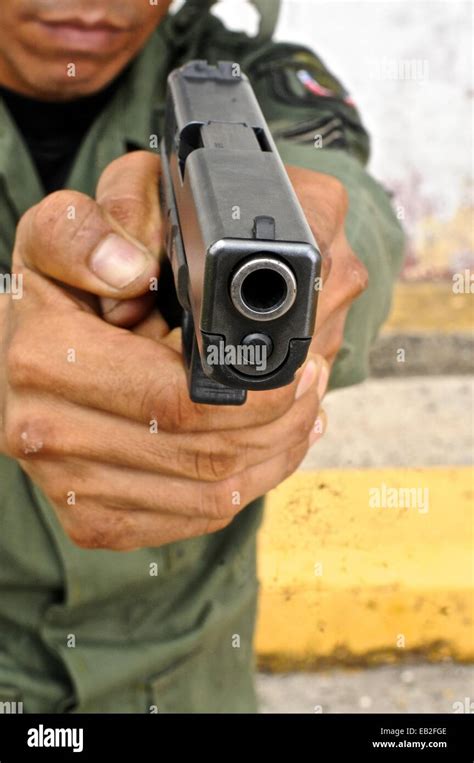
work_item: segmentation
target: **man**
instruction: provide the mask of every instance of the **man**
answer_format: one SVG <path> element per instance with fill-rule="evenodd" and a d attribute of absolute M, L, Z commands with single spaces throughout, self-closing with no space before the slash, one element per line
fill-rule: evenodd
<path fill-rule="evenodd" d="M 331 387 L 355 383 L 366 377 L 368 348 L 389 308 L 391 285 L 401 257 L 402 235 L 385 193 L 365 172 L 369 143 L 356 111 L 341 87 L 311 52 L 299 46 L 272 43 L 265 14 L 257 39 L 229 31 L 208 11 L 213 2 L 189 0 L 175 16 L 168 15 L 169 0 L 153 3 L 124 0 L 3 0 L 0 33 L 0 258 L 6 287 L 0 299 L 1 368 L 0 487 L 0 701 L 23 701 L 25 712 L 212 712 L 254 711 L 252 639 L 256 607 L 255 536 L 263 514 L 260 497 L 292 473 L 326 426 L 321 404 L 331 370 Z M 324 280 L 312 353 L 294 383 L 283 389 L 251 394 L 244 408 L 202 407 L 189 403 L 177 329 L 171 330 L 153 307 L 155 293 L 148 287 L 159 274 L 161 227 L 157 193 L 160 160 L 154 147 L 162 129 L 166 76 L 172 68 L 194 58 L 238 61 L 252 82 L 324 258 Z"/>

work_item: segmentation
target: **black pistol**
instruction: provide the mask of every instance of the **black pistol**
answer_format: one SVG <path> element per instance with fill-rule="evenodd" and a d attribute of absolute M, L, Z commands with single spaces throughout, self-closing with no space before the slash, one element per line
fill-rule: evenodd
<path fill-rule="evenodd" d="M 182 309 L 183 347 L 188 374 L 190 398 L 195 402 L 217 405 L 239 405 L 245 402 L 247 390 L 266 390 L 290 384 L 298 367 L 304 362 L 313 335 L 319 286 L 321 256 L 251 86 L 238 64 L 220 61 L 216 67 L 204 61 L 193 61 L 169 74 L 166 104 L 164 135 L 160 146 L 162 165 L 160 190 L 168 259 L 172 269 L 175 293 Z"/>

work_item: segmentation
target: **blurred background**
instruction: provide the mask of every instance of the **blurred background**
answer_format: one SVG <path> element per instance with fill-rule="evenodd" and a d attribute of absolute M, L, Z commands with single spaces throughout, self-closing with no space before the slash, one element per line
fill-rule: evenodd
<path fill-rule="evenodd" d="M 372 352 L 372 377 L 361 385 L 329 394 L 325 401 L 330 428 L 295 475 L 271 494 L 260 542 L 261 600 L 257 644 L 260 695 L 264 712 L 474 712 L 473 549 L 473 319 L 474 265 L 473 222 L 473 154 L 472 3 L 456 0 L 283 0 L 275 38 L 310 46 L 350 91 L 373 138 L 370 172 L 392 192 L 394 207 L 408 234 L 406 262 L 395 292 L 391 315 Z M 246 0 L 220 0 L 213 11 L 230 27 L 256 33 L 259 15 Z M 418 490 L 427 498 L 426 509 L 400 506 L 373 509 L 368 498 L 374 489 L 389 491 Z"/>
<path fill-rule="evenodd" d="M 472 222 L 472 179 L 473 157 L 472 108 L 473 100 L 472 59 L 472 25 L 473 3 L 454 0 L 353 0 L 348 2 L 308 0 L 284 0 L 277 33 L 277 37 L 303 42 L 317 51 L 344 83 L 353 96 L 372 136 L 371 172 L 395 193 L 395 205 L 409 235 L 408 257 L 404 275 L 409 279 L 448 275 L 473 265 Z"/>

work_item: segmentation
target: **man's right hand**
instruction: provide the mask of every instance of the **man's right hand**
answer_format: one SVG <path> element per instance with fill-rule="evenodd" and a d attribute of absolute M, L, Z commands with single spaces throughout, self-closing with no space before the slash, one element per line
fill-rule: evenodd
<path fill-rule="evenodd" d="M 19 224 L 13 259 L 13 272 L 23 275 L 24 298 L 10 301 L 3 326 L 0 390 L 1 409 L 0 451 L 16 459 L 51 501 L 67 534 L 79 547 L 124 550 L 160 545 L 222 529 L 249 502 L 273 488 L 295 470 L 312 442 L 319 438 L 326 422 L 318 407 L 327 382 L 327 366 L 318 355 L 308 361 L 293 384 L 278 390 L 250 394 L 243 407 L 218 407 L 195 405 L 189 400 L 184 367 L 175 340 L 160 317 L 149 317 L 140 325 L 157 293 L 149 291 L 150 279 L 156 276 L 161 233 L 156 188 L 160 162 L 154 156 L 140 152 L 114 161 L 101 177 L 96 201 L 69 190 L 54 194 L 28 212 Z M 322 418 L 319 427 L 313 428 L 319 414 Z M 101 314 L 108 309 L 108 322 Z M 134 332 L 123 327 L 136 325 Z"/>

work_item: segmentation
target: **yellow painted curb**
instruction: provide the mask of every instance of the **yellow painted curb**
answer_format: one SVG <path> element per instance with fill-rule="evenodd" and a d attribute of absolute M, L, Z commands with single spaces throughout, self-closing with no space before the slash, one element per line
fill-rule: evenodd
<path fill-rule="evenodd" d="M 395 290 L 391 313 L 388 320 L 383 329 L 383 333 L 401 333 L 434 332 L 445 333 L 472 332 L 474 328 L 474 295 L 470 293 L 453 293 L 453 283 L 449 281 L 437 282 L 410 283 L 402 282 L 397 283 Z"/>
<path fill-rule="evenodd" d="M 452 658 L 462 661 L 474 661 L 473 598 L 473 472 L 468 467 L 452 468 L 337 470 L 298 473 L 269 494 L 264 525 L 259 538 L 260 608 L 256 644 L 260 667 L 273 670 L 306 669 L 332 664 L 368 664 L 390 662 L 418 654 L 429 660 Z M 400 488 L 420 488 L 418 508 L 400 508 L 402 497 Z M 368 506 L 378 496 L 388 508 Z M 389 507 L 398 501 L 399 508 Z"/>

